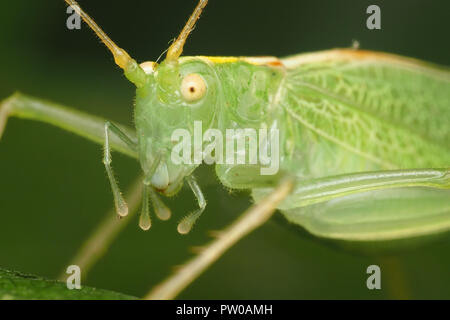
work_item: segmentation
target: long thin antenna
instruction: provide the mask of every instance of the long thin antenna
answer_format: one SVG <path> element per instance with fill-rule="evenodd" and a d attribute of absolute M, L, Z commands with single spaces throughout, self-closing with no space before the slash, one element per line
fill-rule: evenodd
<path fill-rule="evenodd" d="M 74 0 L 65 0 L 66 3 L 74 9 L 97 35 L 110 51 L 113 54 L 115 62 L 118 66 L 125 70 L 129 64 L 133 59 L 129 56 L 127 52 L 116 45 L 106 34 L 95 22 L 87 13 L 82 10 L 78 3 Z"/>
<path fill-rule="evenodd" d="M 206 6 L 209 0 L 200 0 L 193 13 L 186 24 L 178 37 L 169 48 L 167 54 L 166 59 L 169 61 L 175 61 L 182 55 L 184 45 L 189 35 L 192 31 L 203 10 Z"/>

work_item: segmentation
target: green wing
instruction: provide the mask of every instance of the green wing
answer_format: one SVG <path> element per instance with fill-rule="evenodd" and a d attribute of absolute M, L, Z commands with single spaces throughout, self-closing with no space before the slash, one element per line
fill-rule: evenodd
<path fill-rule="evenodd" d="M 288 221 L 302 226 L 311 233 L 320 237 L 351 241 L 382 241 L 409 238 L 417 238 L 447 232 L 450 228 L 450 190 L 417 187 L 419 188 L 398 188 L 377 190 L 352 194 L 324 202 L 315 204 L 305 207 L 299 207 L 282 211 Z"/>
<path fill-rule="evenodd" d="M 419 61 L 387 54 L 354 50 L 336 50 L 300 55 L 281 60 L 288 70 L 283 87 L 284 92 L 281 104 L 293 118 L 322 138 L 356 154 L 360 155 L 387 169 L 398 168 L 448 167 L 450 163 L 450 72 L 448 68 L 436 66 Z"/>
<path fill-rule="evenodd" d="M 354 50 L 333 50 L 301 55 L 281 59 L 287 70 L 278 101 L 288 114 L 288 125 L 295 136 L 295 152 L 300 152 L 301 156 L 292 162 L 293 167 L 307 167 L 300 172 L 301 181 L 292 194 L 280 207 L 287 220 L 304 227 L 313 234 L 323 237 L 351 241 L 365 241 L 419 238 L 423 236 L 443 233 L 450 229 L 449 167 L 450 162 L 450 72 L 448 68 L 436 66 L 419 61 L 387 54 Z M 406 170 L 416 168 L 441 168 L 436 185 L 428 185 L 427 177 L 414 183 Z M 374 177 L 367 189 L 358 175 Z M 253 194 L 256 201 L 268 190 L 255 190 Z M 355 183 L 340 185 L 340 180 Z M 393 169 L 401 169 L 395 175 Z"/>

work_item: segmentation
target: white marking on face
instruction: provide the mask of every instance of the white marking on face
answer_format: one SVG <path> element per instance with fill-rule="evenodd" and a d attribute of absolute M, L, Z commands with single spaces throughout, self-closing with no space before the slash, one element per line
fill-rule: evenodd
<path fill-rule="evenodd" d="M 167 188 L 169 183 L 169 176 L 167 166 L 165 163 L 161 163 L 158 167 L 156 171 L 151 180 L 151 185 L 160 190 L 163 190 Z"/>

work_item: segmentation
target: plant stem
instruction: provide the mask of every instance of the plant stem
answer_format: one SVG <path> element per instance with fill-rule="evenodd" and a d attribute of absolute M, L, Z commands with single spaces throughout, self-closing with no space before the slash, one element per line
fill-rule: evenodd
<path fill-rule="evenodd" d="M 283 181 L 275 190 L 260 202 L 252 206 L 245 212 L 233 223 L 228 227 L 199 254 L 187 263 L 179 268 L 176 273 L 152 289 L 144 298 L 151 300 L 173 299 L 221 256 L 224 252 L 241 239 L 252 231 L 264 224 L 274 213 L 278 204 L 291 192 L 293 185 L 293 181 L 289 179 Z"/>
<path fill-rule="evenodd" d="M 119 219 L 114 208 L 109 211 L 104 219 L 80 248 L 69 265 L 75 265 L 79 266 L 82 272 L 82 277 L 85 278 L 89 271 L 98 260 L 102 258 L 116 237 L 128 224 L 136 212 L 140 204 L 142 188 L 142 177 L 139 177 L 126 192 L 125 197 L 129 207 L 129 212 L 128 216 Z M 65 269 L 59 276 L 60 280 L 65 281 L 68 276 Z"/>

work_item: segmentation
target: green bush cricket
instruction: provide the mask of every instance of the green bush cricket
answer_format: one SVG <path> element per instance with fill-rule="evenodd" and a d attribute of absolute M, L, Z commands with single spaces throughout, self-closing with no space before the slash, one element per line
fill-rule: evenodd
<path fill-rule="evenodd" d="M 265 59 L 225 57 L 180 57 L 183 44 L 207 1 L 201 1 L 187 26 L 169 50 L 165 61 L 160 64 L 147 63 L 140 66 L 97 28 L 100 37 L 114 54 L 117 64 L 124 69 L 126 76 L 138 87 L 135 114 L 137 135 L 125 128 L 51 104 L 21 95 L 14 96 L 4 102 L 1 109 L 0 132 L 8 116 L 23 117 L 48 122 L 80 134 L 105 145 L 105 164 L 110 178 L 118 214 L 124 216 L 127 210 L 111 170 L 109 147 L 140 159 L 146 177 L 141 227 L 148 229 L 150 225 L 147 197 L 151 198 L 158 215 L 167 219 L 168 211 L 157 198 L 157 192 L 172 196 L 186 179 L 199 201 L 200 209 L 182 220 L 178 230 L 187 233 L 207 204 L 192 174 L 196 166 L 175 167 L 170 161 L 170 136 L 175 128 L 192 129 L 192 120 L 201 120 L 204 125 L 224 130 L 229 127 L 252 128 L 277 126 L 280 132 L 280 174 L 275 176 L 260 176 L 258 166 L 244 165 L 216 165 L 219 180 L 229 188 L 253 189 L 257 201 L 271 192 L 284 176 L 295 177 L 296 185 L 293 192 L 278 206 L 287 219 L 322 237 L 355 241 L 375 241 L 410 238 L 443 232 L 450 228 L 448 163 L 450 159 L 449 142 L 449 100 L 448 83 L 450 79 L 448 69 L 393 55 L 352 50 L 335 50 L 296 56 L 284 59 L 269 58 Z M 183 93 L 185 79 L 194 86 L 194 94 L 190 96 L 190 87 Z M 83 16 L 95 30 L 96 26 L 87 15 Z"/>

